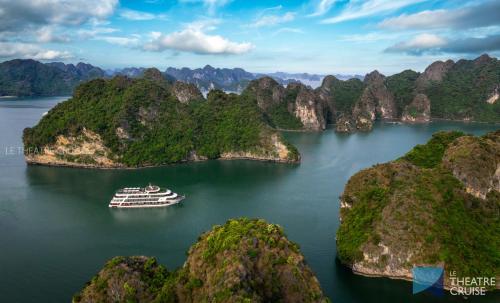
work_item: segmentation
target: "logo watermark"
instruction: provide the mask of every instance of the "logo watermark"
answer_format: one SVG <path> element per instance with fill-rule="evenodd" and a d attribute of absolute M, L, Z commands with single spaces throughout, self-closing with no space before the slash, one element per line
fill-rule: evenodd
<path fill-rule="evenodd" d="M 496 288 L 496 277 L 463 277 L 458 275 L 456 271 L 448 271 L 448 278 L 449 284 L 446 285 L 447 291 L 454 296 L 485 296 L 488 289 Z M 429 292 L 437 296 L 443 296 L 444 292 L 444 281 L 445 273 L 444 268 L 440 267 L 421 266 L 417 267 L 414 267 L 412 271 L 413 277 L 413 295 L 422 292 Z"/>
<path fill-rule="evenodd" d="M 496 285 L 496 277 L 459 277 L 455 271 L 450 271 L 449 276 L 451 283 L 450 292 L 452 295 L 471 296 L 475 296 L 479 295 L 484 296 L 488 288 L 494 288 Z"/>
<path fill-rule="evenodd" d="M 443 296 L 443 287 L 444 269 L 440 267 L 414 267 L 412 272 L 413 276 L 413 295 L 425 291 L 430 292 L 438 296 Z"/>
<path fill-rule="evenodd" d="M 2 149 L 0 149 L 0 156 L 18 156 L 33 155 L 49 153 L 64 153 L 64 151 L 63 151 L 52 149 L 48 147 L 31 147 L 25 148 L 22 146 L 7 146 Z"/>

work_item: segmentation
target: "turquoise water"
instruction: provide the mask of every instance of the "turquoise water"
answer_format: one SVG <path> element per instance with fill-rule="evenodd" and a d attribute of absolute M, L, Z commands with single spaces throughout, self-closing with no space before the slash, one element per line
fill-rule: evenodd
<path fill-rule="evenodd" d="M 338 214 L 338 199 L 348 178 L 359 170 L 401 156 L 416 144 L 426 142 L 434 131 L 457 129 L 476 134 L 498 129 L 498 125 L 444 122 L 419 125 L 378 124 L 371 133 L 347 135 L 337 134 L 331 130 L 320 133 L 286 133 L 287 138 L 298 147 L 302 155 L 302 164 L 291 165 L 246 161 L 213 161 L 139 170 L 96 170 L 27 166 L 20 151 L 22 128 L 36 124 L 44 112 L 65 98 L 42 98 L 44 99 L 0 100 L 0 302 L 69 302 L 73 294 L 100 269 L 106 260 L 116 255 L 154 255 L 170 269 L 181 266 L 186 257 L 186 252 L 201 233 L 236 216 L 260 217 L 283 226 L 289 238 L 299 244 L 309 264 L 317 275 L 326 294 L 335 302 L 462 302 L 462 298 L 451 297 L 437 298 L 426 294 L 412 295 L 411 282 L 369 278 L 355 275 L 337 263 L 335 257 L 335 233 L 339 225 Z M 107 206 L 115 190 L 122 187 L 145 185 L 150 182 L 168 187 L 187 196 L 182 205 L 161 209 L 111 210 Z M 480 298 L 469 298 L 466 302 L 500 302 L 500 293 Z"/>

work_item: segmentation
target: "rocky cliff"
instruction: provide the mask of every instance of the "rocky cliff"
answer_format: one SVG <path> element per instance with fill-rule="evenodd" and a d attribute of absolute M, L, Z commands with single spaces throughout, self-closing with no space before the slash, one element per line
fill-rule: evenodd
<path fill-rule="evenodd" d="M 436 133 L 426 145 L 418 145 L 401 159 L 362 170 L 350 178 L 341 197 L 340 227 L 336 239 L 339 259 L 357 273 L 369 276 L 381 276 L 393 278 L 411 280 L 413 266 L 443 266 L 446 272 L 453 270 L 461 277 L 472 277 L 483 276 L 500 278 L 500 270 L 497 253 L 500 249 L 497 232 L 500 227 L 498 216 L 500 209 L 499 169 L 500 165 L 500 130 L 481 137 L 473 137 L 458 132 Z M 445 285 L 450 285 L 449 277 L 445 276 Z"/>
<path fill-rule="evenodd" d="M 500 122 L 500 106 L 498 101 L 500 82 L 500 63 L 497 59 L 484 55 L 474 60 L 460 60 L 455 63 L 451 59 L 445 62 L 437 61 L 428 66 L 422 74 L 409 70 L 386 77 L 377 71 L 373 71 L 365 76 L 363 82 L 357 79 L 343 81 L 331 76 L 326 76 L 321 86 L 314 91 L 317 98 L 308 98 L 316 109 L 315 113 L 321 114 L 325 124 L 334 124 L 338 132 L 368 131 L 372 129 L 374 121 L 398 121 L 414 123 L 423 123 L 428 122 L 434 118 L 468 121 Z M 318 123 L 322 119 L 315 119 Z"/>
<path fill-rule="evenodd" d="M 326 126 L 326 121 L 324 115 L 323 104 L 314 90 L 300 83 L 291 83 L 285 88 L 273 79 L 269 77 L 264 77 L 250 82 L 247 88 L 243 91 L 242 95 L 254 100 L 258 105 L 266 114 L 271 125 L 277 128 L 288 129 L 323 130 Z"/>
<path fill-rule="evenodd" d="M 174 272 L 169 272 L 152 258 L 140 257 L 116 257 L 109 261 L 105 266 L 85 287 L 80 293 L 74 296 L 73 302 L 123 302 L 127 301 L 142 302 L 312 302 L 328 302 L 322 293 L 319 283 L 307 264 L 297 245 L 287 239 L 280 226 L 267 223 L 263 220 L 234 219 L 221 226 L 216 226 L 210 231 L 202 235 L 197 242 L 189 250 L 187 260 L 181 268 Z"/>
<path fill-rule="evenodd" d="M 235 94 L 226 94 L 220 91 L 211 91 L 206 101 L 193 85 L 178 82 L 173 84 L 165 79 L 157 69 L 144 70 L 144 78 L 135 79 L 119 76 L 109 80 L 97 79 L 79 86 L 72 99 L 56 105 L 35 127 L 25 129 L 23 137 L 28 163 L 33 164 L 112 168 L 152 166 L 187 161 L 223 158 L 240 158 L 284 162 L 299 162 L 300 156 L 296 149 L 285 141 L 282 136 L 268 126 L 262 112 L 256 104 Z"/>
<path fill-rule="evenodd" d="M 412 102 L 405 107 L 401 117 L 401 121 L 406 122 L 411 122 L 415 123 L 416 122 L 420 123 L 421 122 L 430 122 L 430 105 L 431 107 L 430 101 L 425 94 L 418 94 L 413 98 Z"/>
<path fill-rule="evenodd" d="M 182 103 L 189 103 L 195 101 L 200 101 L 204 100 L 204 98 L 200 91 L 198 90 L 194 84 L 186 83 L 180 81 L 176 81 L 173 86 L 172 88 L 172 92 L 178 100 Z"/>

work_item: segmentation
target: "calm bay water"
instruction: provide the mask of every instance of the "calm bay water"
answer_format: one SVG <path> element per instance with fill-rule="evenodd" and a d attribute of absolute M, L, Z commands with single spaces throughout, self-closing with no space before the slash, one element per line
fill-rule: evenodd
<path fill-rule="evenodd" d="M 339 225 L 338 213 L 339 207 L 338 199 L 348 178 L 359 170 L 401 156 L 413 146 L 428 140 L 434 131 L 456 129 L 479 135 L 497 129 L 498 125 L 439 122 L 423 125 L 378 124 L 373 132 L 365 134 L 341 135 L 329 130 L 322 133 L 285 133 L 286 137 L 297 146 L 302 155 L 302 164 L 290 165 L 247 161 L 212 161 L 140 170 L 96 170 L 27 166 L 19 150 L 23 128 L 34 125 L 46 111 L 65 98 L 41 98 L 17 100 L 0 100 L 0 302 L 69 302 L 73 294 L 100 269 L 106 260 L 117 255 L 146 255 L 155 256 L 170 269 L 181 266 L 186 257 L 186 252 L 201 233 L 208 230 L 215 224 L 223 224 L 227 219 L 242 216 L 264 218 L 270 222 L 282 225 L 290 239 L 298 243 L 309 264 L 317 275 L 326 294 L 335 302 L 461 302 L 465 299 L 453 297 L 437 298 L 426 294 L 412 295 L 411 283 L 387 279 L 374 279 L 355 275 L 337 263 L 335 257 L 335 233 Z M 181 205 L 163 209 L 110 210 L 107 206 L 115 190 L 127 186 L 143 186 L 150 182 L 168 187 L 188 197 Z M 466 302 L 500 302 L 500 292 L 479 298 L 469 298 Z"/>

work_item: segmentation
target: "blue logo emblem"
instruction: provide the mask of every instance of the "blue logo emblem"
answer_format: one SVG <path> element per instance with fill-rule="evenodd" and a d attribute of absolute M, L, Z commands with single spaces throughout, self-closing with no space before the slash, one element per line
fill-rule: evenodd
<path fill-rule="evenodd" d="M 441 267 L 423 267 L 414 267 L 412 271 L 413 275 L 413 295 L 424 291 L 430 292 L 438 296 L 443 296 L 443 285 L 444 269 Z"/>

